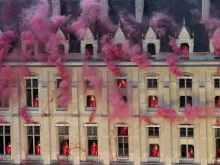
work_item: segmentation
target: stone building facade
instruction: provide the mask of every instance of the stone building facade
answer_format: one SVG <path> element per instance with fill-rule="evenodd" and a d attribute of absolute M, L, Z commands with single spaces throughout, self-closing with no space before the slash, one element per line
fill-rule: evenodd
<path fill-rule="evenodd" d="M 160 52 L 160 38 L 150 25 L 142 41 L 142 46 L 144 50 L 152 51 L 152 63 L 150 68 L 146 70 L 140 70 L 135 63 L 124 61 L 120 62 L 119 67 L 124 77 L 117 77 L 108 70 L 105 63 L 99 60 L 98 45 L 98 41 L 89 28 L 87 29 L 86 36 L 81 42 L 80 53 L 68 53 L 69 45 L 68 38 L 63 34 L 61 28 L 56 31 L 63 36 L 63 41 L 61 46 L 69 60 L 63 64 L 71 71 L 73 79 L 71 89 L 72 100 L 66 110 L 57 106 L 57 100 L 59 89 L 58 83 L 60 79 L 56 66 L 45 63 L 31 62 L 24 64 L 29 67 L 32 76 L 24 78 L 22 82 L 13 86 L 13 92 L 8 105 L 2 100 L 0 113 L 4 118 L 6 122 L 0 124 L 1 160 L 0 164 L 18 164 L 22 163 L 37 164 L 57 164 L 61 162 L 65 164 L 76 164 L 87 165 L 91 164 L 155 165 L 192 165 L 196 164 L 204 165 L 213 164 L 220 161 L 216 159 L 220 145 L 220 127 L 215 123 L 220 114 L 220 77 L 216 75 L 216 69 L 219 64 L 215 57 L 211 39 L 210 42 L 210 52 L 197 53 L 193 52 L 194 43 L 193 36 L 187 28 L 184 22 L 177 37 L 177 45 L 187 44 L 190 52 L 189 59 L 183 59 L 178 67 L 184 72 L 184 76 L 178 77 L 169 72 L 166 61 L 167 53 Z M 97 74 L 101 75 L 104 82 L 101 89 L 102 97 L 95 97 L 96 111 L 94 121 L 89 123 L 92 108 L 88 104 L 88 98 L 95 95 L 94 90 L 88 87 L 82 78 L 82 69 L 83 63 L 79 61 L 86 49 L 86 45 L 92 49 L 94 59 L 88 64 L 97 69 Z M 117 84 L 122 80 L 126 81 L 125 89 L 129 94 L 127 100 L 132 108 L 132 117 L 122 122 L 118 120 L 109 121 L 108 116 L 112 108 L 109 103 L 109 95 L 112 84 Z M 183 119 L 183 107 L 188 103 L 194 106 L 206 106 L 210 111 L 214 109 L 215 117 L 209 118 L 201 116 L 190 122 Z M 152 102 L 153 96 L 159 105 L 174 109 L 182 120 L 177 122 L 171 122 L 163 118 L 154 118 L 156 108 Z M 19 116 L 19 110 L 21 106 L 26 106 L 34 122 L 29 125 Z M 142 20 L 144 0 L 135 0 L 136 20 Z M 210 7 L 209 0 L 202 0 L 202 16 L 207 18 Z M 126 39 L 120 26 L 113 41 L 118 44 Z M 60 0 L 53 0 L 53 15 L 60 15 Z M 108 14 L 108 0 L 101 0 L 103 16 Z M 148 115 L 152 120 L 153 124 L 149 125 L 139 119 L 141 115 Z M 14 98 L 18 98 L 18 86 L 22 86 L 22 100 L 18 103 L 13 103 Z M 97 153 L 91 155 L 91 146 L 95 141 Z M 17 62 L 10 62 L 11 66 L 18 67 L 24 65 Z M 38 51 L 37 40 L 33 52 Z M 11 144 L 11 155 L 7 148 L 9 143 Z M 69 154 L 65 147 L 67 141 L 69 148 Z M 36 147 L 40 144 L 40 155 Z M 26 45 L 22 45 L 22 49 L 26 49 Z M 121 130 L 126 131 L 121 134 Z"/>

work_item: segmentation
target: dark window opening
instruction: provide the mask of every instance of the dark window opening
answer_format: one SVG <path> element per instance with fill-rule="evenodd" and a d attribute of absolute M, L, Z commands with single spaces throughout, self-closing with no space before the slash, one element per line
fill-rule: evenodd
<path fill-rule="evenodd" d="M 93 54 L 93 45 L 91 44 L 86 44 L 85 48 L 86 50 L 89 54 L 90 55 L 92 56 Z"/>
<path fill-rule="evenodd" d="M 153 157 L 160 157 L 160 148 L 158 144 L 150 144 L 150 156 Z"/>
<path fill-rule="evenodd" d="M 159 127 L 149 127 L 148 130 L 148 136 L 151 137 L 159 137 Z"/>
<path fill-rule="evenodd" d="M 122 96 L 122 100 L 125 102 L 127 102 L 127 96 Z"/>
<path fill-rule="evenodd" d="M 194 146 L 192 145 L 181 145 L 181 157 L 184 158 L 194 158 Z"/>
<path fill-rule="evenodd" d="M 27 129 L 28 145 L 27 143 L 28 149 L 28 154 L 33 155 L 40 155 L 40 127 L 38 126 L 28 126 Z"/>
<path fill-rule="evenodd" d="M 182 43 L 180 47 L 183 54 L 189 54 L 189 47 L 188 43 Z"/>
<path fill-rule="evenodd" d="M 122 44 L 118 44 L 116 45 L 119 52 L 119 55 L 122 55 Z"/>
<path fill-rule="evenodd" d="M 87 98 L 87 107 L 96 107 L 96 99 L 94 95 L 88 95 Z"/>
<path fill-rule="evenodd" d="M 194 137 L 194 128 L 180 128 L 180 137 Z"/>
<path fill-rule="evenodd" d="M 180 108 L 182 108 L 186 106 L 188 104 L 190 104 L 192 107 L 192 97 L 190 96 L 180 96 Z"/>
<path fill-rule="evenodd" d="M 33 56 L 34 54 L 34 45 L 27 45 L 26 48 L 26 52 L 31 53 L 29 54 Z"/>
<path fill-rule="evenodd" d="M 147 79 L 147 87 L 150 88 L 157 88 L 157 79 Z"/>
<path fill-rule="evenodd" d="M 179 79 L 179 88 L 192 88 L 192 79 Z"/>
<path fill-rule="evenodd" d="M 147 45 L 147 49 L 150 54 L 152 55 L 156 55 L 156 49 L 155 44 L 151 43 Z"/>
<path fill-rule="evenodd" d="M 86 88 L 91 89 L 92 87 L 92 86 L 89 80 L 86 80 L 85 83 Z"/>
<path fill-rule="evenodd" d="M 63 55 L 65 54 L 65 46 L 63 44 L 59 44 L 58 47 L 59 53 Z"/>
<path fill-rule="evenodd" d="M 10 130 L 10 126 L 0 126 L 0 154 L 3 155 L 11 155 L 11 145 Z"/>
<path fill-rule="evenodd" d="M 220 79 L 214 79 L 214 87 L 216 88 L 220 88 Z"/>
<path fill-rule="evenodd" d="M 38 79 L 26 79 L 26 94 L 27 106 L 30 107 L 38 107 Z"/>
<path fill-rule="evenodd" d="M 62 79 L 57 79 L 56 84 L 57 84 L 57 88 L 60 88 L 60 84 L 62 81 Z"/>
<path fill-rule="evenodd" d="M 149 95 L 148 100 L 149 107 L 157 107 L 158 105 L 158 100 L 157 96 L 150 96 Z"/>
<path fill-rule="evenodd" d="M 216 108 L 220 108 L 220 96 L 216 96 L 215 99 L 215 104 Z"/>

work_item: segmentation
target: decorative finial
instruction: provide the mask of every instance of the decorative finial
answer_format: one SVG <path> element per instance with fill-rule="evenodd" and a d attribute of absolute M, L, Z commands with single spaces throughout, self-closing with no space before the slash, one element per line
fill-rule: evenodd
<path fill-rule="evenodd" d="M 120 28 L 121 26 L 121 19 L 119 17 L 119 21 L 118 24 Z"/>
<path fill-rule="evenodd" d="M 150 26 L 152 26 L 152 19 L 150 19 Z"/>
<path fill-rule="evenodd" d="M 185 16 L 183 19 L 183 24 L 185 27 Z"/>

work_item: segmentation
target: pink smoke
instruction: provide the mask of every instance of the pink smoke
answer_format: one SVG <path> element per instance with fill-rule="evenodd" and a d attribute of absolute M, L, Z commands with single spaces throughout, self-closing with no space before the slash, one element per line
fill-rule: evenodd
<path fill-rule="evenodd" d="M 182 47 L 184 48 L 177 47 L 176 42 L 176 40 L 174 38 L 170 37 L 170 41 L 169 45 L 170 45 L 172 49 L 175 54 L 185 56 L 183 57 L 188 57 L 189 55 L 189 51 L 188 47 Z"/>
<path fill-rule="evenodd" d="M 177 67 L 177 66 L 176 62 L 178 58 L 173 54 L 170 54 L 167 59 L 167 62 L 169 66 L 169 71 L 172 73 L 177 76 L 183 76 L 184 75 Z"/>
<path fill-rule="evenodd" d="M 73 24 L 72 23 L 71 28 L 73 31 L 77 36 L 80 40 L 84 38 L 86 30 L 88 23 L 91 24 L 95 23 L 98 19 L 100 16 L 101 7 L 100 3 L 94 0 L 82 0 L 80 4 L 80 6 L 82 10 L 82 12 L 80 16 L 75 23 L 74 21 Z"/>
<path fill-rule="evenodd" d="M 215 33 L 212 37 L 212 41 L 214 48 L 215 54 L 216 56 L 220 56 L 220 32 Z"/>
<path fill-rule="evenodd" d="M 173 109 L 167 109 L 159 106 L 158 109 L 157 114 L 156 112 L 155 117 L 163 118 L 167 118 L 165 119 L 172 121 L 170 122 L 175 122 L 173 121 L 177 120 L 177 116 L 175 110 Z"/>
<path fill-rule="evenodd" d="M 111 106 L 112 104 L 113 111 L 109 118 L 111 120 L 117 119 L 117 118 L 121 120 L 123 120 L 131 116 L 131 110 L 128 104 L 128 103 L 123 100 L 123 93 L 121 92 L 116 88 L 111 91 L 110 100 L 109 99 Z"/>
<path fill-rule="evenodd" d="M 152 21 L 152 25 L 157 34 L 161 34 L 159 35 L 164 36 L 169 31 L 175 31 L 177 27 L 177 25 L 174 21 L 173 18 L 172 18 L 164 13 L 161 13 L 157 12 L 153 14 L 151 21 Z"/>
<path fill-rule="evenodd" d="M 19 109 L 20 115 L 24 120 L 26 123 L 31 123 L 31 119 L 28 113 L 26 108 L 21 108 Z"/>
<path fill-rule="evenodd" d="M 65 107 L 66 109 L 67 105 L 71 102 L 71 93 L 70 95 L 71 88 L 72 78 L 71 73 L 67 71 L 67 70 L 62 67 L 61 59 L 59 59 L 56 61 L 56 65 L 58 69 L 60 75 L 62 79 L 62 80 L 59 85 L 60 90 L 60 94 L 58 100 L 58 105 L 62 107 Z"/>
<path fill-rule="evenodd" d="M 147 124 L 152 124 L 152 123 L 151 119 L 146 116 L 142 115 L 141 117 L 140 115 L 140 120 L 144 120 Z"/>
<path fill-rule="evenodd" d="M 22 42 L 26 45 L 30 45 L 34 44 L 35 38 L 32 32 L 30 31 L 23 31 L 21 34 L 21 38 Z"/>
<path fill-rule="evenodd" d="M 102 79 L 102 78 L 98 76 L 96 72 L 97 72 L 96 70 L 90 67 L 86 64 L 84 64 L 83 69 L 83 78 L 84 80 L 88 80 L 90 84 L 94 89 L 97 96 L 101 96 L 102 82 L 103 84 Z"/>

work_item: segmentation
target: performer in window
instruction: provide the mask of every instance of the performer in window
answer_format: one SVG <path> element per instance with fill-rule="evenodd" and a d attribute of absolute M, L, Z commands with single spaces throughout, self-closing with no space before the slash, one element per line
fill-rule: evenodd
<path fill-rule="evenodd" d="M 154 145 L 151 152 L 152 152 L 151 155 L 151 156 L 155 157 L 159 157 L 160 155 L 160 150 L 157 144 L 154 144 Z"/>
<path fill-rule="evenodd" d="M 95 141 L 93 141 L 92 145 L 90 147 L 90 154 L 93 155 L 98 155 L 98 147 Z"/>

